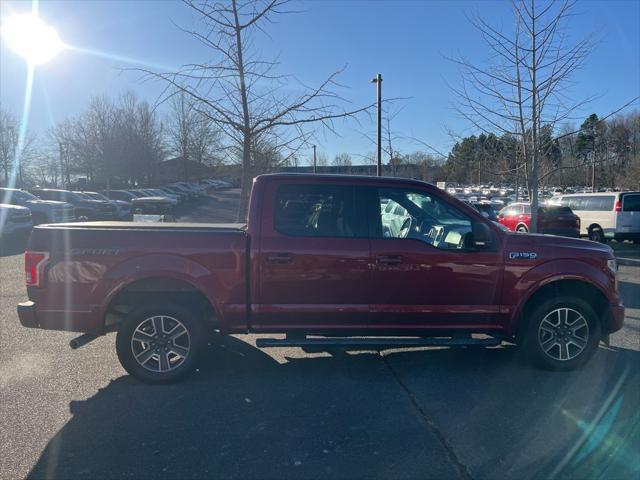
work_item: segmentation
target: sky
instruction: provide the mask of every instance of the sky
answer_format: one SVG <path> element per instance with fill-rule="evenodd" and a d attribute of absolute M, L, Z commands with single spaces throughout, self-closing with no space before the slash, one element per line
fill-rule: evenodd
<path fill-rule="evenodd" d="M 488 52 L 466 17 L 477 12 L 495 26 L 513 24 L 509 2 L 496 1 L 462 1 L 309 0 L 294 1 L 291 8 L 298 12 L 281 16 L 267 26 L 269 36 L 258 36 L 255 45 L 262 58 L 279 59 L 279 72 L 293 75 L 308 85 L 316 85 L 336 70 L 342 69 L 339 93 L 355 108 L 375 101 L 375 86 L 369 82 L 378 73 L 383 74 L 383 97 L 406 99 L 396 102 L 399 111 L 391 128 L 406 138 L 395 147 L 405 153 L 422 148 L 410 138 L 418 138 L 446 154 L 454 144 L 450 131 L 461 135 L 478 133 L 454 111 L 455 97 L 449 85 L 457 83 L 459 68 L 447 58 L 458 55 L 483 62 Z M 105 94 L 114 98 L 127 90 L 133 90 L 140 98 L 154 102 L 163 84 L 155 82 L 142 82 L 139 73 L 123 70 L 129 67 L 169 70 L 208 58 L 207 50 L 175 25 L 191 27 L 197 22 L 191 11 L 181 3 L 165 0 L 142 0 L 120 1 L 77 0 L 73 1 L 39 1 L 39 16 L 56 29 L 67 48 L 51 61 L 36 67 L 29 117 L 29 129 L 41 135 L 58 122 L 82 112 L 93 96 Z M 594 31 L 599 40 L 584 68 L 575 75 L 570 94 L 573 98 L 598 97 L 575 115 L 581 119 L 596 111 L 602 117 L 640 94 L 640 0 L 609 1 L 581 0 L 571 21 L 570 35 L 577 39 Z M 365 135 L 375 132 L 374 119 L 364 116 L 359 121 L 339 121 L 336 126 L 339 136 L 318 130 L 317 149 L 331 157 L 343 151 L 352 154 L 356 164 L 359 156 L 374 151 L 375 147 Z M 0 46 L 0 104 L 18 116 L 22 115 L 27 72 L 26 63 L 2 42 Z M 31 2 L 0 0 L 0 22 L 13 14 L 30 10 Z"/>

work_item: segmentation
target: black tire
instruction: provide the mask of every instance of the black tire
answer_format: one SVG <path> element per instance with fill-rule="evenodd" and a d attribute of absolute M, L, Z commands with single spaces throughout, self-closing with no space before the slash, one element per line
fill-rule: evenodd
<path fill-rule="evenodd" d="M 166 384 L 178 382 L 193 372 L 196 367 L 206 343 L 204 324 L 193 311 L 179 304 L 171 303 L 159 303 L 153 305 L 145 306 L 132 310 L 126 317 L 118 329 L 116 340 L 116 348 L 118 357 L 123 368 L 131 375 L 143 382 L 151 384 Z M 185 332 L 174 340 L 159 338 L 163 335 L 156 335 L 157 331 L 143 330 L 150 326 L 154 327 L 158 317 L 163 317 L 164 326 L 163 333 L 169 338 L 172 326 L 176 322 L 184 327 Z M 133 339 L 133 335 L 140 326 L 137 334 L 148 336 L 151 342 L 145 343 Z M 163 357 L 168 368 L 163 372 L 159 355 L 163 354 L 162 349 L 166 350 Z M 134 351 L 138 352 L 137 357 L 143 359 L 150 355 L 146 362 L 142 362 L 137 359 Z M 177 353 L 186 351 L 186 355 L 182 356 Z"/>
<path fill-rule="evenodd" d="M 568 371 L 579 367 L 589 360 L 597 349 L 601 336 L 601 324 L 596 313 L 589 303 L 578 297 L 557 297 L 543 302 L 525 319 L 526 323 L 522 345 L 523 351 L 527 359 L 535 365 L 548 370 Z M 571 330 L 567 327 L 555 331 L 555 338 L 548 330 L 549 323 L 545 322 L 544 328 L 540 328 L 545 319 L 560 322 L 560 317 L 554 314 L 558 309 L 569 309 L 568 321 L 579 325 L 583 322 L 577 319 L 575 313 L 581 316 L 587 327 L 576 328 L 575 333 L 563 333 Z M 584 346 L 580 349 L 579 344 L 572 343 L 580 338 L 584 339 Z M 557 358 L 565 353 L 567 358 L 563 359 Z"/>
<path fill-rule="evenodd" d="M 528 233 L 528 227 L 527 229 L 526 225 L 520 224 L 522 225 L 518 225 L 516 229 L 517 232 L 526 233 Z"/>
<path fill-rule="evenodd" d="M 588 235 L 589 240 L 594 241 L 600 243 L 605 243 L 606 239 L 603 230 L 598 226 L 594 226 L 596 227 L 593 227 L 589 230 Z"/>

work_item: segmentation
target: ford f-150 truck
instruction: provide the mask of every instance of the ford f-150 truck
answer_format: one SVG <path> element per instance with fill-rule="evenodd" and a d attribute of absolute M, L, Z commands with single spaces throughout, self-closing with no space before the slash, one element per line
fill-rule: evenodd
<path fill-rule="evenodd" d="M 609 246 L 585 240 L 506 232 L 472 208 L 428 183 L 406 179 L 328 175 L 273 174 L 256 177 L 252 190 L 247 224 L 167 224 L 104 222 L 48 225 L 35 227 L 24 258 L 29 301 L 18 305 L 19 320 L 26 327 L 84 332 L 71 343 L 75 348 L 105 333 L 117 331 L 116 350 L 123 367 L 132 375 L 151 384 L 178 381 L 194 369 L 209 334 L 280 333 L 286 337 L 258 339 L 258 347 L 336 345 L 372 348 L 406 345 L 498 345 L 504 341 L 516 344 L 533 363 L 547 369 L 570 370 L 588 361 L 600 342 L 623 326 L 624 308 L 617 290 L 616 261 Z M 388 208 L 391 201 L 403 208 Z"/>

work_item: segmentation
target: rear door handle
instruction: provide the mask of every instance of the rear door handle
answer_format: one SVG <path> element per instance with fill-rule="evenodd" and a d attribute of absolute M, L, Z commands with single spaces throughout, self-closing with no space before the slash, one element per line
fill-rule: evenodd
<path fill-rule="evenodd" d="M 281 253 L 275 253 L 267 256 L 267 263 L 272 264 L 289 264 L 292 262 L 293 258 L 292 254 L 287 252 Z"/>
<path fill-rule="evenodd" d="M 376 263 L 381 264 L 392 265 L 401 263 L 401 257 L 397 255 L 391 255 L 389 256 L 377 256 L 376 259 Z"/>

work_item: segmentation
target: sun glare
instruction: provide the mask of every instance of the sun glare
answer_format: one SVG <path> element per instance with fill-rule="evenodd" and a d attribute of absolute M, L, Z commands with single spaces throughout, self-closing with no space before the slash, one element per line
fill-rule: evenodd
<path fill-rule="evenodd" d="M 9 48 L 25 58 L 31 64 L 42 64 L 54 58 L 64 47 L 64 45 L 54 28 L 48 25 L 41 19 L 37 16 L 33 14 L 18 14 L 7 17 L 0 29 L 0 33 Z"/>

